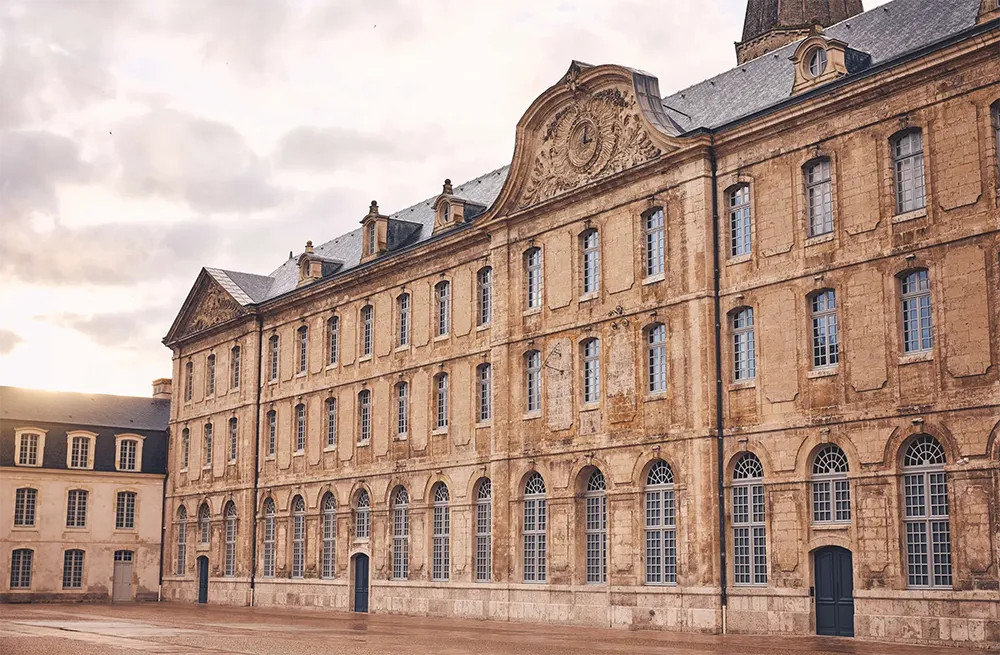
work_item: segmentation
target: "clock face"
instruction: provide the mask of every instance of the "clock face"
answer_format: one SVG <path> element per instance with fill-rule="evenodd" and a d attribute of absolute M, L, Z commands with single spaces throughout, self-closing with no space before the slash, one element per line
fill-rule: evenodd
<path fill-rule="evenodd" d="M 585 169 L 594 159 L 600 149 L 601 136 L 595 124 L 588 118 L 582 118 L 570 130 L 568 142 L 568 156 L 571 164 L 578 169 Z"/>

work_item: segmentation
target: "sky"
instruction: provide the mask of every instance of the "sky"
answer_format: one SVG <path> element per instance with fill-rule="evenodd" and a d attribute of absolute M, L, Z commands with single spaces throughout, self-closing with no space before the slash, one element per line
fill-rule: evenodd
<path fill-rule="evenodd" d="M 373 198 L 387 214 L 437 195 L 446 176 L 459 183 L 510 163 L 516 123 L 534 99 L 561 77 L 572 61 L 622 64 L 654 74 L 664 96 L 735 66 L 734 42 L 741 36 L 744 0 L 0 0 L 0 385 L 149 396 L 152 379 L 171 376 L 171 353 L 161 342 L 203 265 L 268 275 L 309 239 L 319 244 L 356 228 Z"/>

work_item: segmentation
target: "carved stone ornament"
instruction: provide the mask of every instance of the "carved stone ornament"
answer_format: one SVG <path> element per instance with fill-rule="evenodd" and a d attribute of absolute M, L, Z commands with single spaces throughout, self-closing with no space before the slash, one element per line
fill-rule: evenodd
<path fill-rule="evenodd" d="M 517 204 L 518 209 L 533 205 L 598 179 L 606 177 L 654 159 L 662 152 L 653 142 L 643 126 L 634 93 L 617 88 L 608 88 L 592 94 L 580 91 L 572 103 L 559 110 L 548 124 L 524 191 Z"/>
<path fill-rule="evenodd" d="M 237 301 L 221 288 L 213 284 L 205 286 L 181 332 L 185 336 L 205 330 L 244 314 L 245 310 L 241 307 Z"/>

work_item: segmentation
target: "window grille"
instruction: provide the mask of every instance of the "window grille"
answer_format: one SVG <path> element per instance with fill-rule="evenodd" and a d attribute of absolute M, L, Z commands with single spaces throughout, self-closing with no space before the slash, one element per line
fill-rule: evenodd
<path fill-rule="evenodd" d="M 926 203 L 925 194 L 925 181 L 922 133 L 918 130 L 913 130 L 898 136 L 892 141 L 896 194 L 896 213 L 900 214 L 924 208 Z"/>
<path fill-rule="evenodd" d="M 912 439 L 906 449 L 903 460 L 904 522 L 906 541 L 907 582 L 909 587 L 950 589 L 952 585 L 952 571 L 949 498 L 947 474 L 944 470 L 946 455 L 940 443 L 929 435 L 923 434 Z"/>
<path fill-rule="evenodd" d="M 818 451 L 813 461 L 812 474 L 813 523 L 845 523 L 851 521 L 850 488 L 847 476 L 849 469 L 847 458 L 841 449 L 833 444 L 827 444 Z"/>
<path fill-rule="evenodd" d="M 592 229 L 584 233 L 581 240 L 582 242 L 583 268 L 583 294 L 597 293 L 599 287 L 600 270 L 599 257 L 599 239 L 598 232 Z"/>
<path fill-rule="evenodd" d="M 491 481 L 483 478 L 478 485 L 476 505 L 476 554 L 475 573 L 477 582 L 487 582 L 492 580 L 492 547 L 491 540 L 492 518 L 492 504 Z"/>
<path fill-rule="evenodd" d="M 535 413 L 541 411 L 541 359 L 539 351 L 533 350 L 525 354 L 526 381 L 525 391 L 526 397 L 526 411 L 529 413 Z"/>
<path fill-rule="evenodd" d="M 750 185 L 741 185 L 729 193 L 730 250 L 730 257 L 749 255 L 752 251 L 752 221 L 750 199 Z"/>
<path fill-rule="evenodd" d="M 644 220 L 646 267 L 646 277 L 663 274 L 665 270 L 665 251 L 664 214 L 661 207 L 646 214 Z"/>
<path fill-rule="evenodd" d="M 326 578 L 334 578 L 336 573 L 336 503 L 333 495 L 329 492 L 324 495 L 322 503 L 322 519 L 323 541 L 321 577 Z"/>
<path fill-rule="evenodd" d="M 812 319 L 813 368 L 821 368 L 836 366 L 839 362 L 839 348 L 837 311 L 835 290 L 824 290 L 813 295 L 810 300 Z"/>
<path fill-rule="evenodd" d="M 66 528 L 82 528 L 86 527 L 86 521 L 88 501 L 88 491 L 76 489 L 68 491 L 67 500 L 67 507 Z"/>
<path fill-rule="evenodd" d="M 33 488 L 18 488 L 15 492 L 15 500 L 14 525 L 28 527 L 35 525 L 35 521 L 37 494 L 37 490 Z"/>
<path fill-rule="evenodd" d="M 929 275 L 927 269 L 920 269 L 905 275 L 900 281 L 902 314 L 903 349 L 905 353 L 930 351 L 933 347 L 933 335 Z"/>
<path fill-rule="evenodd" d="M 763 482 L 763 468 L 758 458 L 753 453 L 745 453 L 738 462 L 734 470 L 732 492 L 732 514 L 734 561 L 734 583 L 738 585 L 765 585 L 767 581 L 766 529 L 765 516 L 765 498 Z"/>
<path fill-rule="evenodd" d="M 733 312 L 731 320 L 733 345 L 734 369 L 734 381 L 740 381 L 754 379 L 756 375 L 755 358 L 753 309 L 748 307 Z"/>
<path fill-rule="evenodd" d="M 432 579 L 436 581 L 447 581 L 450 577 L 450 524 L 449 493 L 447 487 L 440 483 L 435 487 L 433 495 L 432 548 Z"/>
<path fill-rule="evenodd" d="M 811 237 L 829 233 L 833 231 L 833 201 L 831 167 L 831 160 L 823 159 L 810 165 L 806 171 L 807 200 L 809 224 L 809 236 Z"/>
<path fill-rule="evenodd" d="M 601 471 L 595 469 L 590 476 L 584 496 L 585 506 L 585 523 L 584 527 L 586 543 L 586 582 L 591 583 L 605 583 L 607 579 L 607 519 L 606 486 L 605 479 Z"/>
<path fill-rule="evenodd" d="M 675 496 L 673 471 L 664 460 L 655 460 L 646 475 L 645 508 L 646 583 L 654 585 L 676 585 L 677 554 Z"/>
<path fill-rule="evenodd" d="M 116 510 L 116 529 L 135 529 L 135 516 L 136 492 L 123 491 L 117 493 Z"/>
<path fill-rule="evenodd" d="M 525 484 L 523 507 L 523 582 L 545 582 L 546 578 L 547 553 L 546 530 L 546 510 L 545 485 L 541 475 L 536 472 L 530 475 Z"/>
<path fill-rule="evenodd" d="M 393 566 L 392 573 L 395 580 L 408 580 L 409 564 L 408 542 L 409 538 L 409 523 L 408 494 L 404 488 L 398 487 L 394 494 L 392 518 L 393 516 L 393 545 L 392 560 Z"/>

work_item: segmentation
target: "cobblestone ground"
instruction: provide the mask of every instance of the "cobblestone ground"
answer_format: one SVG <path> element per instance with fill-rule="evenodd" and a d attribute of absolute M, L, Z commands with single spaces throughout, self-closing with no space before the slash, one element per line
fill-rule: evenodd
<path fill-rule="evenodd" d="M 525 655 L 622 653 L 632 655 L 774 654 L 779 655 L 809 654 L 950 655 L 966 652 L 958 649 L 926 648 L 817 637 L 771 638 L 739 636 L 722 637 L 668 633 L 395 616 L 247 608 L 229 608 L 171 603 L 154 604 L 0 606 L 0 653 L 6 655 L 118 655 L 129 653 L 184 655 L 313 655 L 317 654 L 456 655 Z"/>

